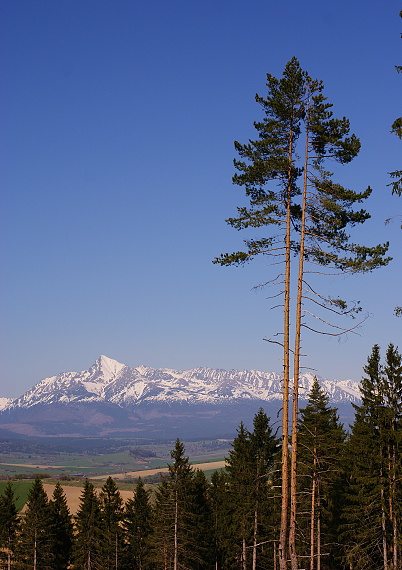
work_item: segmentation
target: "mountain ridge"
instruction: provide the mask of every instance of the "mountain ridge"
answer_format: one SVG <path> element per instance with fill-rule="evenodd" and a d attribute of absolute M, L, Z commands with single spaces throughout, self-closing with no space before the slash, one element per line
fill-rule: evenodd
<path fill-rule="evenodd" d="M 89 369 L 79 372 L 64 372 L 41 380 L 21 396 L 13 400 L 1 399 L 4 405 L 3 410 L 19 408 L 28 408 L 34 405 L 43 404 L 89 402 L 109 402 L 122 407 L 133 406 L 146 402 L 185 402 L 191 404 L 221 404 L 227 401 L 256 400 L 267 401 L 280 400 L 282 396 L 281 376 L 274 372 L 265 372 L 254 370 L 230 370 L 201 367 L 184 370 L 177 370 L 166 368 L 154 368 L 143 365 L 132 367 L 105 356 L 101 355 Z M 317 376 L 321 385 L 327 392 L 331 403 L 338 403 L 347 401 L 359 402 L 358 383 L 351 380 L 342 381 L 330 380 Z M 300 377 L 300 398 L 304 401 L 311 387 L 315 375 L 308 373 Z"/>
<path fill-rule="evenodd" d="M 274 372 L 263 372 L 255 370 L 229 370 L 201 367 L 185 370 L 161 369 L 144 366 L 131 367 L 103 355 L 88 369 L 80 372 L 65 372 L 41 380 L 21 396 L 12 400 L 0 399 L 4 406 L 0 413 L 0 435 L 5 438 L 26 437 L 54 437 L 139 438 L 173 439 L 233 437 L 241 421 L 251 427 L 255 413 L 261 406 L 277 428 L 282 404 L 282 377 Z M 351 404 L 359 400 L 358 384 L 352 380 L 342 381 L 331 381 L 317 376 L 321 385 L 329 395 L 330 404 L 336 406 L 342 421 L 349 423 L 354 412 Z M 300 377 L 300 408 L 306 403 L 306 397 L 312 386 L 314 375 L 307 373 Z"/>

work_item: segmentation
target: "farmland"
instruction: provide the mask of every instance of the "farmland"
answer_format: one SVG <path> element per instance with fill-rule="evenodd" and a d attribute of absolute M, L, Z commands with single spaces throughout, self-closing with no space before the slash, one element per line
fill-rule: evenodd
<path fill-rule="evenodd" d="M 100 488 L 109 474 L 116 479 L 124 500 L 131 496 L 137 479 L 140 475 L 149 485 L 158 483 L 162 473 L 167 471 L 167 465 L 170 461 L 170 452 L 175 442 L 162 442 L 130 440 L 113 440 L 89 439 L 76 441 L 55 439 L 48 441 L 4 441 L 0 443 L 0 494 L 2 493 L 7 480 L 11 479 L 18 499 L 17 508 L 22 509 L 34 477 L 38 475 L 43 479 L 44 487 L 50 498 L 56 480 L 61 480 L 72 513 L 76 512 L 84 478 L 91 479 L 96 487 Z M 224 467 L 224 457 L 228 455 L 230 444 L 228 440 L 186 442 L 186 452 L 194 466 L 198 466 L 208 474 L 214 469 Z"/>

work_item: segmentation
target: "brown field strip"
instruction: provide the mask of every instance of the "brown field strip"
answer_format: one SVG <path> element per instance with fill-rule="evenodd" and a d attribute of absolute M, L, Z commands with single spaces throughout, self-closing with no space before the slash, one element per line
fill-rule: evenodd
<path fill-rule="evenodd" d="M 169 468 L 165 467 L 163 468 L 151 469 L 138 471 L 134 471 L 114 474 L 110 475 L 113 479 L 123 479 L 127 477 L 134 478 L 151 476 L 160 473 L 167 473 Z M 224 460 L 222 461 L 195 464 L 191 467 L 204 471 L 214 469 L 220 469 L 225 467 L 226 462 Z M 95 479 L 99 480 L 106 479 L 109 475 L 90 476 L 90 479 Z"/>
<path fill-rule="evenodd" d="M 77 487 L 73 486 L 63 485 L 63 490 L 66 496 L 67 501 L 69 509 L 71 514 L 75 515 L 79 509 L 80 503 L 80 497 L 83 491 L 83 487 Z M 55 486 L 54 484 L 43 483 L 43 487 L 47 494 L 50 500 L 52 496 Z M 121 497 L 125 503 L 129 498 L 133 498 L 133 492 L 125 490 L 119 490 Z M 99 494 L 99 488 L 95 491 Z"/>
<path fill-rule="evenodd" d="M 34 468 L 47 469 L 61 469 L 70 467 L 72 466 L 54 465 L 48 465 L 28 464 L 24 463 L 24 464 L 0 462 L 0 467 L 3 465 L 9 466 L 22 467 Z"/>

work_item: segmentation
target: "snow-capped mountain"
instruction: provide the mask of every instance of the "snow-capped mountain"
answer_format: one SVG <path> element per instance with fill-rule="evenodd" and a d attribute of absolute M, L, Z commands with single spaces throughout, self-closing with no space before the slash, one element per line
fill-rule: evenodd
<path fill-rule="evenodd" d="M 13 401 L 13 399 L 11 398 L 7 398 L 1 397 L 0 400 L 0 411 L 1 411 L 8 407 Z"/>
<path fill-rule="evenodd" d="M 175 404 L 179 403 L 219 405 L 244 401 L 258 401 L 273 402 L 281 399 L 282 387 L 281 377 L 273 372 L 268 373 L 254 370 L 230 370 L 199 368 L 181 371 L 140 366 L 133 368 L 105 356 L 101 356 L 87 371 L 62 373 L 42 380 L 19 398 L 4 403 L 4 410 L 26 409 L 37 405 L 91 403 L 109 403 L 124 408 L 154 403 Z M 332 381 L 319 378 L 320 384 L 328 394 L 331 402 L 335 404 L 359 400 L 358 384 L 352 380 L 342 381 Z M 300 399 L 304 399 L 311 388 L 314 376 L 306 373 L 300 380 Z"/>

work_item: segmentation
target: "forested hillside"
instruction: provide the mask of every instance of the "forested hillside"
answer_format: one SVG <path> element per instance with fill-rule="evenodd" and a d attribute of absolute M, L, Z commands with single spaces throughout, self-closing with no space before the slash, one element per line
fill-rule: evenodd
<path fill-rule="evenodd" d="M 255 414 L 253 426 L 249 429 L 241 423 L 231 447 L 225 470 L 215 471 L 209 481 L 201 471 L 194 470 L 185 454 L 184 445 L 178 438 L 172 451 L 168 473 L 154 489 L 147 489 L 139 478 L 132 498 L 124 504 L 116 484 L 110 476 L 98 494 L 90 481 L 85 481 L 77 514 L 72 518 L 61 484 L 57 485 L 49 501 L 39 478 L 32 485 L 23 516 L 17 512 L 12 481 L 8 484 L 0 500 L 1 563 L 3 568 L 64 570 L 68 568 L 106 570 L 208 569 L 275 570 L 279 567 L 278 552 L 281 506 L 281 465 L 280 442 L 265 412 L 261 409 Z M 349 435 L 339 421 L 336 408 L 330 407 L 327 394 L 316 381 L 311 389 L 306 407 L 301 409 L 298 427 L 299 445 L 297 544 L 300 568 L 331 570 L 399 570 L 402 566 L 401 553 L 402 469 L 400 452 L 402 429 L 402 361 L 398 349 L 390 344 L 382 365 L 379 346 L 374 346 L 366 366 L 361 384 L 362 404 L 355 406 L 355 419 Z"/>

